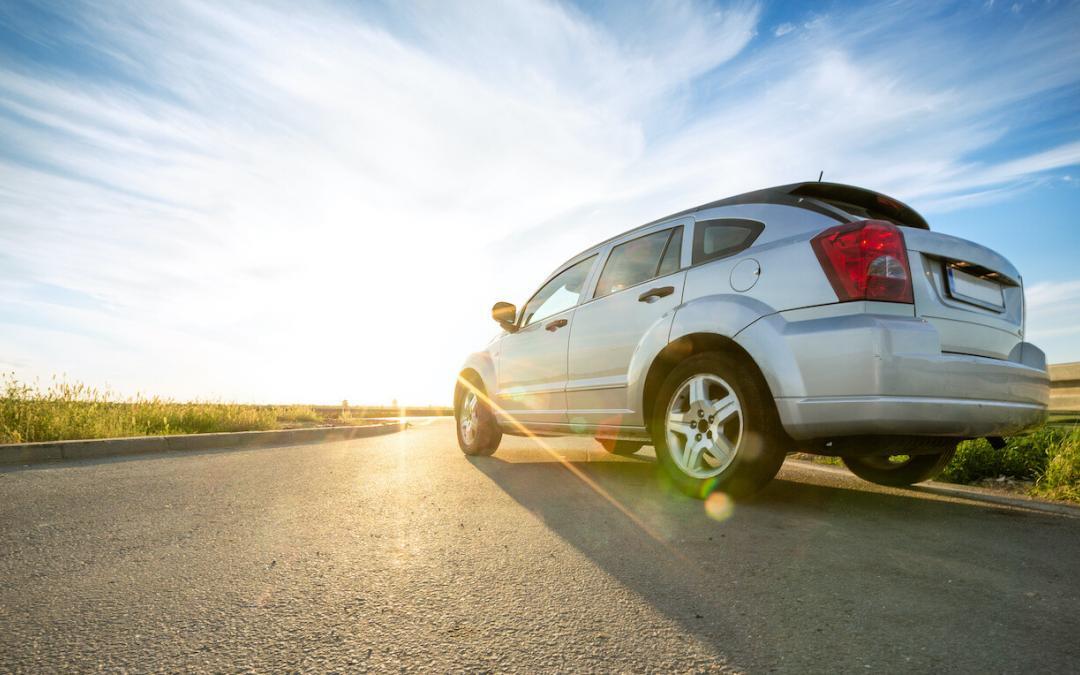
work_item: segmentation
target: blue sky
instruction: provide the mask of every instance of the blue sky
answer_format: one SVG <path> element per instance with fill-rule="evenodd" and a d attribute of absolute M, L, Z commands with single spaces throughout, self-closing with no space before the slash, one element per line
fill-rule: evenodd
<path fill-rule="evenodd" d="M 1023 272 L 1029 300 L 1028 335 L 1056 361 L 1080 360 L 1080 8 L 1078 2 L 827 3 L 598 2 L 399 3 L 287 2 L 9 2 L 0 5 L 0 368 L 27 380 L 61 375 L 118 391 L 262 401 L 446 401 L 459 361 L 494 334 L 487 310 L 497 298 L 519 302 L 566 256 L 624 229 L 689 206 L 758 187 L 824 176 L 886 192 L 918 208 L 937 230 L 978 241 L 1006 254 Z"/>

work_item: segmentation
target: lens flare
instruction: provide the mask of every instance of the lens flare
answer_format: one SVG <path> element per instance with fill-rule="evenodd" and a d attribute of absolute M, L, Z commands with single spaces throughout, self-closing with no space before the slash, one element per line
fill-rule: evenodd
<path fill-rule="evenodd" d="M 522 435 L 528 437 L 550 456 L 620 512 L 651 538 L 661 544 L 667 546 L 666 540 L 644 522 L 623 504 L 580 469 L 562 457 L 546 444 L 543 439 L 532 432 L 472 382 L 459 374 L 458 383 L 463 389 L 472 392 L 495 413 L 503 417 Z M 683 557 L 680 553 L 668 547 L 673 554 Z"/>
<path fill-rule="evenodd" d="M 733 514 L 735 507 L 734 500 L 729 496 L 721 492 L 714 492 L 705 499 L 704 506 L 707 515 L 714 520 L 721 522 L 728 520 Z"/>

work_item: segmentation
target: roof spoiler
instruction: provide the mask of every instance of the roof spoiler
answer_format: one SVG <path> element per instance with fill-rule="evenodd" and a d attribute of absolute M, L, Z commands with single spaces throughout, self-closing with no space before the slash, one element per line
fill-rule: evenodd
<path fill-rule="evenodd" d="M 854 210 L 845 206 L 852 207 L 861 215 L 873 218 L 883 218 L 905 226 L 929 230 L 929 225 L 921 215 L 906 204 L 887 196 L 873 191 L 845 184 L 821 182 L 808 182 L 785 186 L 788 194 L 797 197 L 805 197 L 822 201 L 846 211 Z"/>

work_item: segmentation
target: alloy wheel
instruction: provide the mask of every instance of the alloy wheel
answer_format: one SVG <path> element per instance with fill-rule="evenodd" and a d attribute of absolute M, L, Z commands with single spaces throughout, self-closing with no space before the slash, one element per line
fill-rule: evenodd
<path fill-rule="evenodd" d="M 478 405 L 478 399 L 474 392 L 470 391 L 466 393 L 462 405 L 459 424 L 462 438 L 465 443 L 470 446 L 474 444 L 478 431 L 479 426 Z"/>
<path fill-rule="evenodd" d="M 743 411 L 738 397 L 732 387 L 720 377 L 710 374 L 699 374 L 690 378 L 679 387 L 669 406 L 666 419 L 666 432 L 669 455 L 679 470 L 691 477 L 699 479 L 712 478 L 722 473 L 735 460 L 743 435 Z"/>

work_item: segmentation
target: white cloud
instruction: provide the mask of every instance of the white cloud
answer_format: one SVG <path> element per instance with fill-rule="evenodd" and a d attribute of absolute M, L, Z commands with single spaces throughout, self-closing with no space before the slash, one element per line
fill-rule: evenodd
<path fill-rule="evenodd" d="M 1055 363 L 1080 361 L 1080 280 L 1056 282 L 1040 282 L 1026 287 L 1025 294 L 1027 301 L 1027 340 L 1039 346 L 1047 353 L 1049 361 Z"/>
<path fill-rule="evenodd" d="M 3 105 L 34 125 L 0 118 L 0 131 L 36 164 L 3 163 L 0 239 L 5 254 L 26 264 L 23 273 L 37 283 L 78 290 L 95 308 L 76 310 L 15 294 L 0 303 L 4 316 L 35 315 L 37 325 L 11 325 L 0 347 L 30 364 L 28 376 L 60 371 L 92 381 L 108 380 L 122 391 L 154 389 L 176 395 L 216 395 L 259 400 L 444 400 L 459 361 L 495 330 L 486 315 L 505 270 L 487 246 L 509 232 L 542 222 L 610 190 L 620 172 L 643 153 L 643 120 L 659 97 L 738 53 L 750 38 L 757 10 L 753 7 L 703 15 L 691 4 L 673 3 L 639 34 L 621 41 L 567 8 L 538 2 L 499 6 L 474 17 L 458 6 L 435 4 L 413 18 L 414 41 L 392 35 L 378 24 L 327 6 L 301 21 L 266 6 L 246 5 L 228 9 L 195 2 L 132 14 L 120 7 L 83 16 L 111 49 L 140 56 L 130 67 L 170 87 L 168 96 L 120 84 L 95 84 L 60 76 L 35 77 L 0 68 Z M 525 281 L 513 281 L 509 296 L 519 296 L 557 261 L 554 244 L 534 257 L 515 255 L 511 264 L 528 267 Z M 683 38 L 658 50 L 662 30 Z"/>
<path fill-rule="evenodd" d="M 774 37 L 781 37 L 789 33 L 793 32 L 795 28 L 794 24 L 786 22 L 776 26 L 774 30 Z"/>
<path fill-rule="evenodd" d="M 840 17 L 815 17 L 813 43 L 788 40 L 748 53 L 761 13 L 753 4 L 719 10 L 694 2 L 667 2 L 596 16 L 550 2 L 496 3 L 477 13 L 466 3 L 435 3 L 394 7 L 391 18 L 333 5 L 312 5 L 302 17 L 275 4 L 190 3 L 69 8 L 92 35 L 83 48 L 122 67 L 122 80 L 87 80 L 57 71 L 0 65 L 0 131 L 9 154 L 0 161 L 0 279 L 24 283 L 0 296 L 0 316 L 8 317 L 0 353 L 30 376 L 60 371 L 122 390 L 263 400 L 444 401 L 459 361 L 495 331 L 486 310 L 495 299 L 522 300 L 567 255 L 613 233 L 674 210 L 746 189 L 818 176 L 864 184 L 943 209 L 1022 187 L 1033 177 L 1077 162 L 1075 143 L 992 164 L 968 159 L 1009 132 L 1009 107 L 1076 82 L 1080 57 L 1058 26 L 1033 21 L 1023 36 L 1005 37 L 974 71 L 955 19 L 920 37 L 893 28 L 904 17 L 868 9 Z M 79 300 L 58 298 L 39 288 L 73 291 Z"/>

